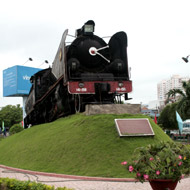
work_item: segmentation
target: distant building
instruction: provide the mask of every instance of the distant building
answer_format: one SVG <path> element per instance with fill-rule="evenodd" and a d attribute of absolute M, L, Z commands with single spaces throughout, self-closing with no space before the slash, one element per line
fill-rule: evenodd
<path fill-rule="evenodd" d="M 181 77 L 178 75 L 173 75 L 170 79 L 166 79 L 161 81 L 161 82 L 157 84 L 157 96 L 158 100 L 162 102 L 166 100 L 167 99 L 167 95 L 166 94 L 170 91 L 168 90 L 175 89 L 179 89 L 183 90 L 182 85 L 182 81 L 186 81 L 190 80 L 190 78 L 188 77 Z"/>
<path fill-rule="evenodd" d="M 145 106 L 142 106 L 141 109 L 141 113 L 145 115 L 147 115 L 153 118 L 155 117 L 156 114 L 156 117 L 159 117 L 158 109 L 150 109 Z"/>

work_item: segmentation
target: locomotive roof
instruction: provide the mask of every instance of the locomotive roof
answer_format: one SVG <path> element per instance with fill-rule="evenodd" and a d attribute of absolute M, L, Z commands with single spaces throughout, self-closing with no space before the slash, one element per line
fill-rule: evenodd
<path fill-rule="evenodd" d="M 44 69 L 39 71 L 33 75 L 31 76 L 30 81 L 32 81 L 35 76 L 41 75 L 49 70 L 51 70 L 51 68 L 46 68 L 48 69 Z"/>
<path fill-rule="evenodd" d="M 33 75 L 33 76 L 37 75 L 42 74 L 47 71 L 52 69 L 50 68 L 46 68 L 48 69 L 44 69 L 39 71 Z"/>

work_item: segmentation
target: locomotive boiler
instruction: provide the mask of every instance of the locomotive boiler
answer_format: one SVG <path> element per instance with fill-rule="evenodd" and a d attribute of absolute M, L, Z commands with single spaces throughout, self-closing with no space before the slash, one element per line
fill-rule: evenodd
<path fill-rule="evenodd" d="M 24 122 L 25 122 L 25 126 L 38 124 L 52 121 L 62 116 L 66 116 L 67 115 L 85 111 L 85 105 L 90 104 L 112 104 L 121 102 L 121 96 L 124 95 L 126 101 L 128 98 L 128 93 L 132 91 L 132 82 L 130 79 L 129 74 L 127 54 L 127 36 L 125 32 L 118 32 L 111 37 L 107 44 L 101 37 L 94 35 L 95 22 L 89 19 L 80 29 L 76 30 L 75 39 L 70 45 L 66 45 L 66 38 L 69 34 L 67 29 L 63 34 L 60 44 L 51 68 L 42 70 L 32 76 L 30 80 L 32 85 L 25 107 L 26 115 Z"/>

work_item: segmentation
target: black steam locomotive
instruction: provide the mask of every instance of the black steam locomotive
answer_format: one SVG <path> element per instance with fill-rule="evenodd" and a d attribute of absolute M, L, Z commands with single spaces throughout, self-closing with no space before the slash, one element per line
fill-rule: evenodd
<path fill-rule="evenodd" d="M 90 20 L 85 23 L 81 29 L 76 30 L 75 40 L 70 45 L 66 45 L 66 38 L 68 35 L 68 30 L 65 30 L 54 61 L 51 68 L 40 71 L 31 77 L 31 81 L 32 85 L 29 96 L 26 102 L 25 111 L 26 111 L 25 126 L 48 122 L 52 121 L 59 117 L 79 112 L 85 111 L 85 105 L 90 104 L 113 104 L 121 100 L 121 95 L 125 95 L 125 100 L 128 100 L 128 93 L 132 91 L 132 83 L 129 77 L 128 61 L 127 56 L 127 36 L 125 32 L 119 32 L 113 35 L 107 43 L 101 38 L 93 34 L 95 25 L 94 21 Z"/>

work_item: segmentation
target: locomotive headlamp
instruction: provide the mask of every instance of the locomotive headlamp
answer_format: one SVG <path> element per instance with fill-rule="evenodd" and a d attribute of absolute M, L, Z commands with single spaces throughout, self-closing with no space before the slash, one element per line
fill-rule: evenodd
<path fill-rule="evenodd" d="M 72 71 L 75 71 L 77 67 L 77 63 L 76 62 L 72 62 L 71 67 Z"/>
<path fill-rule="evenodd" d="M 122 63 L 118 63 L 117 65 L 119 70 L 120 69 L 122 68 Z"/>
<path fill-rule="evenodd" d="M 85 33 L 89 33 L 90 31 L 90 33 L 94 32 L 94 26 L 92 25 L 87 25 L 89 24 L 85 25 L 84 26 L 84 31 Z"/>
<path fill-rule="evenodd" d="M 118 85 L 120 88 L 123 87 L 123 83 L 121 82 L 119 82 Z"/>
<path fill-rule="evenodd" d="M 84 87 L 84 83 L 79 83 L 79 87 L 82 88 Z"/>
<path fill-rule="evenodd" d="M 70 58 L 72 59 L 69 59 L 68 63 L 69 69 L 70 71 L 75 72 L 77 71 L 80 65 L 79 61 L 75 58 Z"/>
<path fill-rule="evenodd" d="M 86 22 L 82 28 L 83 33 L 86 35 L 93 35 L 94 29 L 95 24 L 94 21 L 90 20 Z"/>

